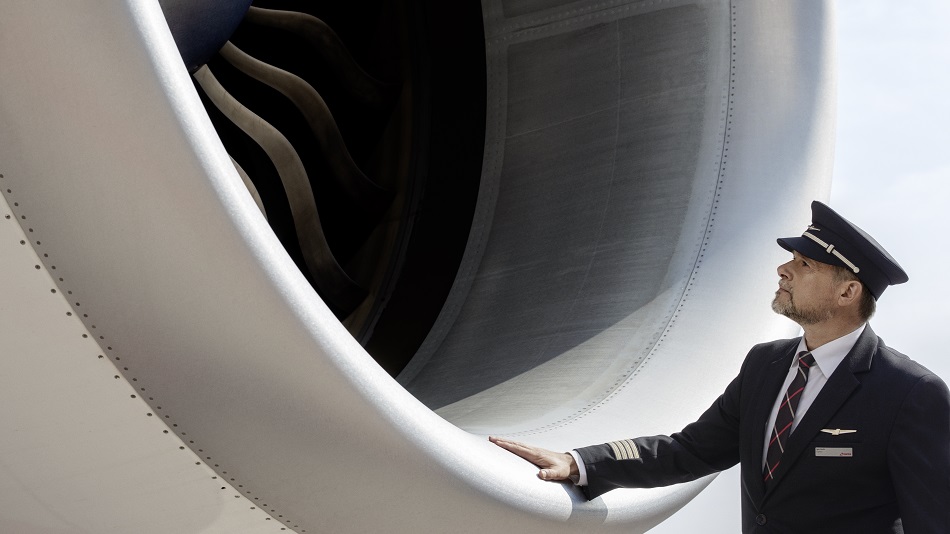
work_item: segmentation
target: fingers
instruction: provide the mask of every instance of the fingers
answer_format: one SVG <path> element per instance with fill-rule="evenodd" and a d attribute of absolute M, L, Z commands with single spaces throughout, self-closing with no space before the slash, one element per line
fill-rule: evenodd
<path fill-rule="evenodd" d="M 509 452 L 516 454 L 532 463 L 538 465 L 539 461 L 544 461 L 544 453 L 548 451 L 527 445 L 518 442 L 492 436 L 489 436 L 488 440 Z M 539 465 L 541 467 L 548 467 L 545 465 Z"/>
<path fill-rule="evenodd" d="M 488 436 L 488 440 L 501 448 L 519 455 L 520 457 L 521 453 L 527 453 L 534 448 L 521 443 L 502 438 L 497 438 L 494 436 Z"/>
<path fill-rule="evenodd" d="M 495 437 L 488 437 L 491 442 L 511 452 L 541 468 L 537 476 L 543 480 L 564 480 L 569 478 L 573 458 L 568 454 L 558 453 L 544 449 L 530 446 L 517 442 Z"/>

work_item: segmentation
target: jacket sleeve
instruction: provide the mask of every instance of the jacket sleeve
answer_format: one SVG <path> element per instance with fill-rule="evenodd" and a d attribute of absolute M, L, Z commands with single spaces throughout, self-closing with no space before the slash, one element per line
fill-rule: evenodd
<path fill-rule="evenodd" d="M 730 467 L 739 462 L 739 398 L 743 374 L 742 370 L 724 392 L 697 420 L 671 436 L 642 437 L 576 449 L 586 466 L 588 485 L 582 489 L 589 500 L 615 488 L 640 488 L 664 486 L 693 480 Z"/>
<path fill-rule="evenodd" d="M 897 498 L 904 531 L 909 534 L 950 532 L 950 393 L 942 380 L 934 375 L 927 375 L 922 377 L 903 400 L 891 433 L 887 450 L 888 466 Z"/>

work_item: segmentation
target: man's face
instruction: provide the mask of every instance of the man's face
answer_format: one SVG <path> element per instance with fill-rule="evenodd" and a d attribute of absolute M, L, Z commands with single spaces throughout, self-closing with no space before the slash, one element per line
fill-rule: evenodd
<path fill-rule="evenodd" d="M 772 303 L 772 308 L 775 312 L 785 316 L 803 326 L 815 324 L 830 319 L 836 311 L 837 293 L 833 267 L 804 256 L 797 252 L 793 252 L 793 259 L 777 268 L 780 277 L 778 290 Z"/>

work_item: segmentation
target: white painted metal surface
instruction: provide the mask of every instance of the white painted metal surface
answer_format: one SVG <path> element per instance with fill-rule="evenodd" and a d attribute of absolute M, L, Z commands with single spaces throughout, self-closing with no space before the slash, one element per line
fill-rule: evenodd
<path fill-rule="evenodd" d="M 704 174 L 683 223 L 697 230 L 676 247 L 682 293 L 663 295 L 663 305 L 676 304 L 658 339 L 631 339 L 631 343 L 652 343 L 636 368 L 620 363 L 571 399 L 513 416 L 480 410 L 445 414 L 468 432 L 429 410 L 380 369 L 334 318 L 287 257 L 239 177 L 205 115 L 155 1 L 13 0 L 0 5 L 0 234 L 0 344 L 4 352 L 0 457 L 0 528 L 17 532 L 476 532 L 642 532 L 670 514 L 702 488 L 703 481 L 671 488 L 617 491 L 587 503 L 574 488 L 537 481 L 532 467 L 486 442 L 483 433 L 509 433 L 554 449 L 678 429 L 701 412 L 731 378 L 751 343 L 793 333 L 766 310 L 775 280 L 772 269 L 783 257 L 773 239 L 806 223 L 808 200 L 827 197 L 832 155 L 834 97 L 829 14 L 824 5 L 754 0 L 707 4 L 721 11 L 717 57 L 728 66 L 726 77 L 711 80 L 698 171 Z M 581 27 L 610 12 L 579 3 L 551 7 L 536 17 Z M 490 99 L 489 147 L 506 126 L 501 102 Z M 504 20 L 500 4 L 486 2 L 488 23 L 531 26 L 529 15 Z M 546 400 L 521 382 L 491 400 Z M 496 180 L 504 154 L 486 154 L 485 181 Z M 645 3 L 610 3 L 618 16 Z M 492 62 L 497 83 L 505 86 L 507 69 Z M 487 36 L 491 46 L 508 46 L 500 33 Z M 639 312 L 658 326 L 650 306 Z"/>

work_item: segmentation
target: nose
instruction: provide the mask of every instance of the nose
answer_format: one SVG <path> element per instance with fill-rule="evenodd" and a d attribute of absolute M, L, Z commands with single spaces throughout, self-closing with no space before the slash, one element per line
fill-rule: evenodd
<path fill-rule="evenodd" d="M 777 267 L 777 273 L 781 279 L 790 279 L 790 272 L 787 267 L 794 261 L 792 260 L 783 264 L 782 264 Z"/>

